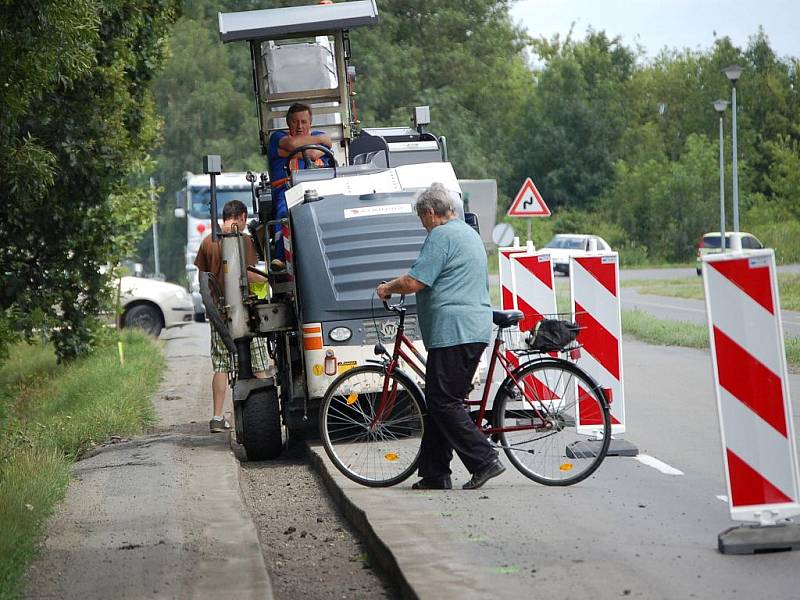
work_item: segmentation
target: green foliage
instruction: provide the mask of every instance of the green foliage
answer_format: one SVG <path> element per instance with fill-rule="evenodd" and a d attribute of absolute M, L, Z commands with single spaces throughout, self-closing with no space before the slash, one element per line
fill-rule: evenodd
<path fill-rule="evenodd" d="M 126 332 L 122 339 L 125 349 L 126 363 L 120 367 L 115 343 L 101 345 L 93 355 L 65 364 L 57 365 L 52 347 L 40 344 L 15 346 L 12 359 L 0 368 L 0 598 L 17 598 L 23 581 L 22 576 L 34 554 L 46 520 L 62 497 L 68 484 L 70 466 L 77 456 L 113 435 L 139 434 L 154 417 L 150 399 L 160 379 L 163 368 L 163 357 L 155 342 L 142 333 Z"/>
<path fill-rule="evenodd" d="M 693 134 L 688 138 L 684 152 L 676 162 L 649 160 L 643 163 L 630 165 L 621 159 L 616 166 L 616 181 L 604 200 L 604 210 L 622 229 L 628 244 L 646 248 L 650 258 L 661 257 L 674 261 L 687 260 L 693 253 L 697 239 L 713 223 L 719 207 L 718 192 L 718 174 L 716 170 L 716 148 L 704 136 Z"/>
<path fill-rule="evenodd" d="M 36 328 L 50 331 L 59 359 L 72 359 L 89 350 L 96 340 L 96 317 L 107 299 L 105 277 L 99 273 L 102 265 L 114 264 L 129 252 L 151 216 L 149 202 L 143 188 L 143 174 L 151 167 L 148 152 L 159 139 L 159 124 L 148 88 L 154 72 L 164 54 L 167 29 L 175 14 L 175 0 L 70 0 L 33 0 L 7 3 L 0 13 L 0 59 L 12 71 L 0 93 L 0 103 L 5 107 L 0 118 L 0 158 L 6 167 L 0 210 L 0 260 L 4 268 L 0 315 L 28 337 Z M 0 333 L 0 348 L 12 341 Z"/>
<path fill-rule="evenodd" d="M 625 86 L 633 74 L 636 56 L 617 39 L 609 39 L 604 32 L 590 32 L 582 42 L 539 39 L 533 43 L 533 50 L 545 64 L 535 72 L 535 86 L 531 100 L 521 114 L 524 127 L 517 144 L 521 151 L 514 155 L 514 182 L 507 185 L 513 188 L 516 182 L 530 175 L 550 207 L 589 208 L 610 184 L 613 178 L 617 147 L 629 121 L 629 105 Z"/>
<path fill-rule="evenodd" d="M 518 116 L 527 102 L 531 89 L 531 75 L 525 67 L 523 51 L 526 40 L 524 34 L 513 25 L 509 15 L 509 2 L 494 0 L 468 0 L 456 3 L 451 0 L 411 0 L 404 2 L 378 0 L 380 23 L 377 27 L 356 29 L 352 33 L 353 63 L 358 70 L 359 116 L 365 126 L 397 125 L 407 123 L 413 106 L 423 104 L 431 105 L 432 129 L 447 138 L 452 162 L 459 178 L 495 177 L 504 182 L 510 170 L 510 158 L 522 150 L 518 144 L 520 125 Z"/>
<path fill-rule="evenodd" d="M 767 201 L 762 198 L 743 213 L 741 228 L 756 235 L 766 247 L 774 248 L 776 254 L 776 260 L 779 264 L 794 263 L 800 262 L 800 221 L 792 209 L 777 201 Z"/>
<path fill-rule="evenodd" d="M 206 11 L 200 3 L 194 3 L 190 8 L 190 13 L 179 20 L 173 29 L 169 41 L 172 51 L 152 87 L 156 106 L 165 123 L 164 142 L 156 153 L 156 177 L 164 191 L 159 200 L 159 232 L 161 267 L 170 279 L 177 280 L 184 273 L 184 245 L 186 241 L 186 222 L 173 217 L 174 193 L 182 187 L 182 178 L 185 171 L 200 172 L 204 154 L 218 154 L 222 156 L 224 169 L 228 171 L 264 169 L 265 162 L 258 152 L 258 127 L 253 96 L 248 47 L 244 44 L 221 45 L 218 38 L 216 19 L 207 18 L 206 12 L 216 17 L 216 12 Z M 140 243 L 138 255 L 145 264 L 152 265 L 152 236 L 147 234 Z M 213 3 L 214 10 L 222 10 L 218 3 Z"/>
<path fill-rule="evenodd" d="M 765 178 L 766 184 L 773 197 L 781 199 L 780 204 L 796 219 L 800 219 L 800 141 L 793 139 L 786 135 L 779 134 L 774 141 L 769 141 L 763 144 L 771 159 Z M 800 128 L 800 124 L 796 124 L 796 128 Z"/>
<path fill-rule="evenodd" d="M 541 246 L 556 232 L 591 232 L 604 236 L 620 254 L 624 265 L 691 261 L 699 234 L 718 228 L 718 116 L 711 103 L 718 98 L 730 98 L 730 84 L 719 69 L 735 61 L 745 67 L 738 89 L 739 188 L 743 230 L 756 217 L 762 236 L 774 239 L 779 256 L 794 256 L 790 238 L 797 220 L 800 126 L 800 91 L 797 60 L 777 59 L 761 29 L 740 49 L 723 36 L 707 52 L 666 48 L 653 61 L 602 31 L 589 31 L 583 39 L 530 39 L 510 21 L 507 0 L 412 0 L 401 2 L 379 0 L 380 25 L 352 30 L 352 62 L 357 68 L 358 113 L 364 127 L 408 124 L 411 106 L 430 104 L 435 133 L 447 135 L 451 161 L 460 177 L 497 177 L 502 215 L 525 177 L 531 176 L 556 216 L 533 222 L 533 241 Z M 215 12 L 292 5 L 295 0 L 185 0 L 184 15 L 170 38 L 174 53 L 154 88 L 158 107 L 167 124 L 164 145 L 157 155 L 158 177 L 166 192 L 161 198 L 161 239 L 164 270 L 175 279 L 182 271 L 185 224 L 171 218 L 172 199 L 184 170 L 196 171 L 203 153 L 222 153 L 227 169 L 263 168 L 258 152 L 248 50 L 245 44 L 220 45 Z M 731 227 L 730 108 L 725 115 L 726 194 Z M 770 226 L 760 216 L 765 202 L 774 210 L 787 206 L 793 222 L 783 219 Z M 140 244 L 140 256 L 149 261 L 151 244 L 149 237 Z M 525 221 L 513 223 L 522 238 L 527 231 Z"/>

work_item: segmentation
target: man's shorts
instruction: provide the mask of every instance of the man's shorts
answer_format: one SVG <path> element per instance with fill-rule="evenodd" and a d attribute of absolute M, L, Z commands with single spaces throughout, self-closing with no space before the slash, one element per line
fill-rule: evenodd
<path fill-rule="evenodd" d="M 231 373 L 237 371 L 237 365 L 235 359 L 231 365 L 231 355 L 228 351 L 215 327 L 210 323 L 211 331 L 211 358 L 214 372 L 226 372 Z M 270 362 L 264 338 L 254 337 L 251 341 L 251 368 L 254 373 L 267 371 Z"/>

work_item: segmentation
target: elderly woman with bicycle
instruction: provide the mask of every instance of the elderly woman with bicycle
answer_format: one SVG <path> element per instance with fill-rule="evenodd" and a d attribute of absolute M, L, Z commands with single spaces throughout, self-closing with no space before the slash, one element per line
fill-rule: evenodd
<path fill-rule="evenodd" d="M 505 471 L 496 451 L 464 409 L 463 401 L 469 393 L 471 381 L 482 354 L 491 339 L 492 311 L 489 298 L 487 260 L 483 244 L 478 234 L 455 214 L 453 203 L 445 187 L 437 182 L 419 195 L 415 205 L 416 212 L 428 234 L 417 259 L 407 274 L 377 286 L 376 294 L 384 301 L 394 293 L 405 294 L 415 293 L 417 300 L 417 319 L 428 354 L 425 381 L 426 411 L 418 472 L 421 480 L 412 485 L 414 489 L 452 489 L 450 464 L 454 449 L 472 476 L 463 489 L 477 489 Z"/>

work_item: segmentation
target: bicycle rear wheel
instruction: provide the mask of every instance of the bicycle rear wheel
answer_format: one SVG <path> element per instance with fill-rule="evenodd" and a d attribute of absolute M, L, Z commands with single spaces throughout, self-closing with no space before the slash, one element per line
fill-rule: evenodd
<path fill-rule="evenodd" d="M 493 422 L 495 427 L 508 430 L 497 435 L 509 460 L 524 475 L 541 484 L 555 486 L 563 486 L 575 484 L 590 476 L 601 464 L 607 452 L 611 434 L 610 416 L 606 400 L 595 381 L 573 363 L 555 358 L 547 358 L 523 365 L 513 373 L 523 388 L 525 394 L 508 378 L 496 393 L 493 409 Z"/>
<path fill-rule="evenodd" d="M 404 374 L 396 371 L 389 379 L 386 400 L 381 408 L 381 400 L 386 372 L 380 365 L 364 365 L 350 370 L 338 377 L 327 390 L 320 409 L 320 435 L 327 454 L 337 469 L 350 479 L 365 486 L 382 487 L 394 485 L 408 478 L 416 468 L 420 452 L 423 429 L 423 399 L 418 387 Z"/>

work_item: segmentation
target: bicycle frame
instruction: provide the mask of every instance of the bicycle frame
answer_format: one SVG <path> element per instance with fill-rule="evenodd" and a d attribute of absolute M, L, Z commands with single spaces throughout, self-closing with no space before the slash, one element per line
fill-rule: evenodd
<path fill-rule="evenodd" d="M 394 405 L 398 383 L 390 377 L 398 369 L 401 358 L 424 381 L 426 360 L 404 332 L 405 310 L 401 304 L 396 306 L 385 305 L 387 309 L 399 315 L 398 327 L 391 356 L 385 366 L 385 374 L 380 402 L 371 423 L 373 427 L 383 418 L 386 410 L 390 410 Z M 482 395 L 480 400 L 463 400 L 466 406 L 480 406 L 476 423 L 482 432 L 488 435 L 519 430 L 540 429 L 529 425 L 523 425 L 504 427 L 481 427 L 486 415 L 490 389 L 495 369 L 498 362 L 505 372 L 507 377 L 527 400 L 537 417 L 541 418 L 543 423 L 547 423 L 540 411 L 529 399 L 531 394 L 525 394 L 529 384 L 515 377 L 514 373 L 516 369 L 500 350 L 503 342 L 499 331 L 493 343 L 492 354 Z M 393 381 L 392 390 L 389 389 L 390 381 Z M 410 349 L 410 354 L 405 351 Z"/>
<path fill-rule="evenodd" d="M 383 419 L 385 411 L 393 408 L 397 390 L 397 381 L 391 377 L 398 368 L 400 359 L 404 360 L 418 376 L 424 380 L 426 361 L 424 357 L 404 333 L 404 325 L 406 310 L 402 305 L 390 307 L 386 305 L 389 310 L 398 313 L 399 317 L 398 329 L 395 338 L 394 347 L 389 360 L 384 367 L 386 368 L 380 402 L 370 425 L 375 428 L 377 422 Z M 403 348 L 408 348 L 412 353 L 408 354 Z M 390 391 L 389 389 L 390 381 L 394 382 Z M 422 365 L 415 363 L 414 358 Z"/>

